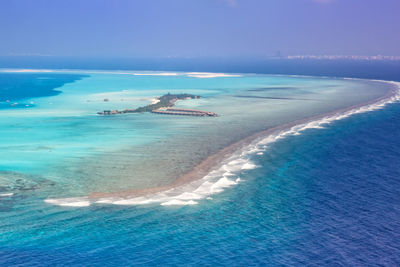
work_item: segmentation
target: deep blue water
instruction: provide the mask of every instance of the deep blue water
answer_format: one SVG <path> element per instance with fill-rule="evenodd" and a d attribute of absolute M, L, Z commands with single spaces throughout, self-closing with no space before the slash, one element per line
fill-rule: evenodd
<path fill-rule="evenodd" d="M 308 130 L 297 136 L 292 136 L 273 144 L 264 155 L 255 157 L 254 161 L 261 167 L 242 174 L 242 183 L 214 196 L 212 200 L 203 200 L 197 205 L 180 207 L 95 205 L 85 208 L 60 208 L 55 206 L 43 205 L 43 199 L 33 193 L 28 197 L 21 196 L 2 200 L 0 212 L 8 212 L 10 207 L 19 213 L 22 221 L 18 228 L 1 221 L 4 228 L 0 230 L 0 266 L 58 266 L 69 265 L 78 266 L 181 265 L 217 265 L 240 266 L 254 265 L 287 266 L 400 266 L 400 128 L 398 123 L 400 116 L 400 104 L 396 103 L 387 106 L 382 110 L 357 115 L 328 125 L 326 129 Z M 38 92 L 21 90 L 27 84 L 13 84 L 13 92 L 19 92 L 13 100 L 57 94 L 57 87 L 80 78 L 75 75 L 69 75 L 55 79 L 46 79 L 46 74 L 14 74 L 26 76 L 26 83 L 38 80 Z M 0 101 L 12 97 L 2 90 Z M 393 67 L 393 73 L 399 70 Z"/>
<path fill-rule="evenodd" d="M 56 89 L 67 83 L 71 83 L 84 77 L 86 75 L 68 74 L 24 73 L 0 73 L 0 108 L 10 108 L 10 103 L 27 98 L 51 96 L 61 93 L 62 92 Z M 13 107 L 18 107 L 22 105 L 16 105 Z"/>
<path fill-rule="evenodd" d="M 212 265 L 245 266 L 249 265 L 292 266 L 400 266 L 400 129 L 398 125 L 400 114 L 400 104 L 392 104 L 381 110 L 357 115 L 328 125 L 326 129 L 309 130 L 298 136 L 292 136 L 273 144 L 263 156 L 257 156 L 254 161 L 262 167 L 249 171 L 241 177 L 244 182 L 194 206 L 172 207 L 143 207 L 96 206 L 80 209 L 60 209 L 52 206 L 45 211 L 38 209 L 31 211 L 37 219 L 25 226 L 26 231 L 15 234 L 15 240 L 22 239 L 14 243 L 0 242 L 0 265 L 41 266 L 69 265 L 86 266 L 169 265 Z M 23 203 L 14 208 L 24 211 L 24 205 L 34 204 Z"/>
<path fill-rule="evenodd" d="M 379 61 L 357 60 L 313 60 L 309 59 L 301 60 L 274 59 L 260 58 L 201 58 L 138 58 L 126 57 L 122 58 L 108 57 L 99 58 L 87 57 L 51 57 L 29 56 L 0 56 L 0 68 L 25 68 L 48 69 L 76 69 L 139 70 L 182 71 L 192 71 L 215 72 L 250 73 L 280 74 L 346 77 L 391 80 L 393 79 L 398 80 L 400 76 L 400 61 Z"/>

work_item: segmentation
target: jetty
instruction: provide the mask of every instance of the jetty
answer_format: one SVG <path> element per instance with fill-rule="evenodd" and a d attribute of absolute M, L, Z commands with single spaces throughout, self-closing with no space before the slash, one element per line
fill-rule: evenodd
<path fill-rule="evenodd" d="M 157 98 L 158 102 L 146 106 L 133 109 L 127 109 L 119 111 L 120 110 L 106 110 L 96 113 L 99 115 L 113 115 L 131 113 L 138 113 L 149 112 L 157 114 L 174 115 L 199 116 L 205 116 L 214 117 L 218 115 L 213 112 L 204 111 L 189 109 L 176 108 L 172 108 L 175 104 L 175 102 L 179 100 L 198 99 L 202 97 L 194 95 L 188 94 L 171 94 L 169 93 Z"/>
<path fill-rule="evenodd" d="M 217 115 L 216 113 L 212 112 L 196 110 L 188 109 L 167 108 L 161 108 L 159 109 L 150 111 L 153 112 L 151 113 L 170 115 L 176 115 L 195 116 L 205 116 L 216 117 Z"/>

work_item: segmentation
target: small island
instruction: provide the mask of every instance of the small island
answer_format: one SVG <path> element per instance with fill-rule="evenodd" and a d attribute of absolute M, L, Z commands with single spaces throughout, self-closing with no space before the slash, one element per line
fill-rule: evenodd
<path fill-rule="evenodd" d="M 117 110 L 106 110 L 96 113 L 102 115 L 112 115 L 130 113 L 137 113 L 150 112 L 158 114 L 175 115 L 202 116 L 217 116 L 217 114 L 213 112 L 202 111 L 189 109 L 180 109 L 172 108 L 175 104 L 176 101 L 180 100 L 197 99 L 201 98 L 200 96 L 188 94 L 184 93 L 185 94 L 171 94 L 169 93 L 157 98 L 157 102 L 152 104 L 134 109 L 126 109 L 121 111 Z"/>

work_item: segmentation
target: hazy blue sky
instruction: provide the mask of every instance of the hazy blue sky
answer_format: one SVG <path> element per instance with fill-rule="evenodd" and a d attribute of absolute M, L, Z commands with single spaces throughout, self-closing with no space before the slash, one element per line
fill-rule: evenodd
<path fill-rule="evenodd" d="M 136 0 L 0 0 L 0 55 L 8 55 L 41 54 L 59 56 L 96 56 L 189 57 L 208 56 L 241 57 L 274 55 L 278 50 L 285 54 L 313 54 L 400 55 L 400 0 Z"/>

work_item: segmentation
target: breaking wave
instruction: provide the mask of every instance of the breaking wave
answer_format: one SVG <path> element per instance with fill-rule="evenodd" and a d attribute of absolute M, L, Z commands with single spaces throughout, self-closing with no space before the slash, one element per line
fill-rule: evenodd
<path fill-rule="evenodd" d="M 342 112 L 332 113 L 324 117 L 303 123 L 271 133 L 266 136 L 260 138 L 235 153 L 225 160 L 220 167 L 200 179 L 184 185 L 161 192 L 146 196 L 128 198 L 130 197 L 113 197 L 94 199 L 87 197 L 72 198 L 52 199 L 46 199 L 45 202 L 55 205 L 74 207 L 86 207 L 95 204 L 134 205 L 157 204 L 164 206 L 171 206 L 196 205 L 200 199 L 210 199 L 213 194 L 219 193 L 230 187 L 234 186 L 241 182 L 240 176 L 246 171 L 259 167 L 251 160 L 251 156 L 257 155 L 261 155 L 267 150 L 269 145 L 281 139 L 291 136 L 299 135 L 304 131 L 310 129 L 322 129 L 327 125 L 333 122 L 349 117 L 353 115 L 381 109 L 386 105 L 400 100 L 400 82 L 386 82 L 396 86 L 396 90 L 394 94 L 387 98 L 379 100 L 374 103 L 361 106 Z"/>
<path fill-rule="evenodd" d="M 14 193 L 0 193 L 0 197 L 10 197 L 14 195 Z"/>

